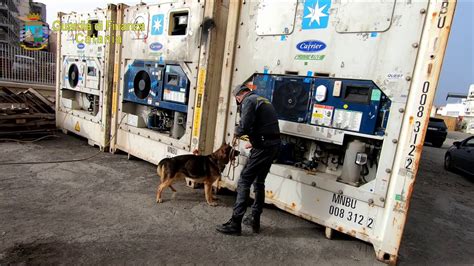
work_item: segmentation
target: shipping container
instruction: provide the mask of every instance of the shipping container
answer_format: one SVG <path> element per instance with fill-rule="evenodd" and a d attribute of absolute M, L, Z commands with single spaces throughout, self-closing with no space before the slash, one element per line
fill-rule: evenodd
<path fill-rule="evenodd" d="M 58 22 L 53 23 L 53 30 L 58 31 L 56 95 L 56 123 L 58 128 L 62 129 L 64 133 L 71 132 L 88 139 L 89 144 L 98 146 L 102 150 L 109 146 L 111 98 L 113 81 L 114 53 L 115 47 L 113 37 L 116 33 L 106 28 L 107 21 L 116 21 L 116 6 L 111 4 L 106 8 L 100 9 L 87 13 L 80 14 L 74 13 L 67 14 L 59 13 Z"/>
<path fill-rule="evenodd" d="M 230 93 L 235 86 L 250 81 L 256 93 L 270 100 L 278 113 L 282 140 L 280 154 L 266 179 L 266 201 L 284 210 L 326 227 L 326 235 L 329 239 L 335 230 L 373 244 L 377 259 L 389 263 L 396 262 L 416 177 L 430 111 L 435 93 L 456 5 L 455 1 L 428 0 L 406 1 L 385 0 L 373 1 L 290 0 L 286 1 L 262 0 L 258 1 L 231 1 L 218 109 L 215 148 L 223 141 L 231 142 L 239 117 L 236 104 Z M 240 173 L 250 153 L 244 147 L 244 141 L 239 142 L 240 155 L 238 167 L 225 170 L 219 186 L 235 190 Z"/>
<path fill-rule="evenodd" d="M 117 45 L 112 114 L 111 151 L 121 150 L 131 155 L 156 164 L 163 158 L 191 152 L 210 153 L 212 149 L 218 98 L 221 66 L 223 54 L 228 8 L 226 1 L 165 1 L 159 4 L 130 6 L 119 5 L 118 25 L 143 25 L 142 29 L 131 31 L 121 31 L 122 44 Z"/>

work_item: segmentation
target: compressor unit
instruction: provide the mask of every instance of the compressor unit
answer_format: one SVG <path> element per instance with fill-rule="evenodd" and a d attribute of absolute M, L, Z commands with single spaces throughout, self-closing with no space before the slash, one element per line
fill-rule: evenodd
<path fill-rule="evenodd" d="M 186 113 L 188 112 L 189 80 L 180 65 L 166 65 L 151 61 L 135 60 L 125 73 L 124 84 L 123 99 L 124 103 L 135 103 L 140 105 L 152 107 L 145 119 L 147 128 L 161 132 L 169 132 L 171 137 L 175 139 L 180 139 L 185 133 Z"/>
<path fill-rule="evenodd" d="M 115 45 L 108 43 L 102 43 L 96 40 L 106 38 L 110 33 L 106 31 L 105 26 L 101 28 L 98 24 L 105 25 L 105 21 L 112 21 L 116 19 L 116 5 L 110 5 L 104 9 L 98 9 L 90 13 L 78 14 L 74 13 L 68 14 L 58 14 L 62 25 L 58 34 L 58 41 L 57 70 L 58 76 L 56 94 L 57 100 L 56 121 L 57 127 L 62 129 L 64 133 L 70 132 L 87 138 L 90 145 L 96 145 L 103 149 L 109 145 L 111 97 Z M 86 39 L 95 40 L 87 43 Z"/>
<path fill-rule="evenodd" d="M 402 235 L 421 152 L 430 107 L 433 101 L 456 3 L 452 1 L 373 1 L 361 4 L 355 1 L 307 0 L 274 1 L 260 0 L 256 1 L 235 1 L 231 3 L 227 32 L 225 57 L 223 62 L 220 98 L 216 124 L 224 126 L 216 128 L 214 148 L 218 147 L 222 141 L 230 142 L 239 119 L 236 104 L 230 93 L 231 88 L 250 82 L 255 93 L 270 100 L 278 113 L 282 142 L 278 158 L 272 166 L 265 185 L 266 201 L 286 211 L 325 226 L 328 239 L 337 230 L 373 244 L 378 260 L 395 264 Z M 237 188 L 238 177 L 249 156 L 244 141 L 240 141 L 240 163 L 234 170 L 226 169 L 219 185 L 233 190 Z"/>
<path fill-rule="evenodd" d="M 187 109 L 189 93 L 189 80 L 185 73 L 179 65 L 160 65 L 152 61 L 135 61 L 125 74 L 124 101 L 132 102 L 144 105 L 154 106 L 170 110 L 186 113 Z"/>
<path fill-rule="evenodd" d="M 111 137 L 115 136 L 111 145 L 111 152 L 122 150 L 136 157 L 155 163 L 164 158 L 197 150 L 203 153 L 211 152 L 213 147 L 212 137 L 215 131 L 215 119 L 217 112 L 218 93 L 222 58 L 228 7 L 225 3 L 217 1 L 179 1 L 148 5 L 140 4 L 136 6 L 119 5 L 118 24 L 141 24 L 143 30 L 118 32 L 123 43 L 117 46 L 116 58 L 120 65 L 115 72 Z"/>

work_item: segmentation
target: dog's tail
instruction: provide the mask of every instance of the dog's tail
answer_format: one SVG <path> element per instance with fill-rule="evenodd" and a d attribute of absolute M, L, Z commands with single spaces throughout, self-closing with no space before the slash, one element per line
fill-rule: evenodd
<path fill-rule="evenodd" d="M 162 181 L 164 177 L 164 171 L 165 167 L 164 166 L 167 160 L 166 158 L 162 160 L 161 160 L 158 165 L 157 168 L 157 173 L 159 177 L 160 177 Z"/>

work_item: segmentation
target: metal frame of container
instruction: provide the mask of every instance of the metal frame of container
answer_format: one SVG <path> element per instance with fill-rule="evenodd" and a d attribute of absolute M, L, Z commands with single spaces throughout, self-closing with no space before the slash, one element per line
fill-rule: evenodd
<path fill-rule="evenodd" d="M 412 194 L 431 108 L 434 98 L 456 4 L 455 0 L 413 1 L 374 1 L 357 6 L 358 2 L 325 1 L 319 5 L 319 1 L 285 1 L 286 8 L 276 7 L 288 21 L 269 19 L 275 12 L 266 12 L 273 2 L 267 0 L 251 1 L 231 1 L 219 102 L 217 124 L 226 126 L 217 128 L 214 147 L 218 146 L 223 140 L 231 141 L 237 120 L 236 105 L 230 94 L 231 89 L 245 81 L 255 73 L 274 74 L 300 73 L 312 76 L 309 71 L 327 74 L 330 79 L 355 79 L 372 80 L 392 101 L 385 135 L 372 137 L 383 142 L 380 159 L 375 178 L 363 186 L 354 186 L 338 182 L 326 173 L 309 174 L 294 167 L 278 164 L 273 165 L 266 181 L 266 201 L 288 212 L 326 227 L 326 236 L 330 239 L 333 229 L 373 244 L 377 259 L 389 263 L 396 262 Z M 280 128 L 283 134 L 293 134 L 297 131 L 306 136 L 316 136 L 329 142 L 342 144 L 346 136 L 365 137 L 359 134 L 315 126 L 309 127 L 280 120 Z M 296 61 L 297 43 L 309 39 L 323 40 L 327 45 L 324 59 Z M 308 2 L 318 5 L 311 9 L 322 12 L 319 17 L 328 17 L 327 27 L 305 31 L 301 26 L 303 19 L 312 17 L 304 14 Z M 227 176 L 222 177 L 219 186 L 235 190 L 240 172 L 248 154 L 241 143 L 240 165 Z M 274 32 L 283 25 L 286 31 L 279 34 L 256 34 L 263 31 Z M 356 14 L 378 14 L 373 16 L 356 16 Z M 332 5 L 325 12 L 323 5 Z M 286 16 L 288 12 L 294 12 L 293 16 Z M 320 136 L 321 131 L 329 134 Z M 267 21 L 274 21 L 274 26 Z"/>
<path fill-rule="evenodd" d="M 115 36 L 115 32 L 106 31 L 105 21 L 116 21 L 116 5 L 110 4 L 104 9 L 97 9 L 93 12 L 81 14 L 73 13 L 69 14 L 59 13 L 57 18 L 61 23 L 61 29 L 58 33 L 57 53 L 56 100 L 56 123 L 58 128 L 62 129 L 64 133 L 71 132 L 88 139 L 89 145 L 98 145 L 102 151 L 109 146 L 110 122 L 110 116 L 114 59 L 114 48 L 113 41 L 105 42 L 106 37 Z M 64 24 L 90 23 L 90 21 L 96 21 L 103 24 L 103 30 L 98 30 L 96 34 L 103 37 L 103 42 L 95 42 L 78 44 L 77 40 L 85 41 L 86 36 L 91 34 L 92 30 L 80 29 L 63 30 Z M 69 85 L 68 68 L 72 64 L 76 64 L 83 73 L 79 78 L 79 83 L 73 88 Z M 84 109 L 86 99 L 94 99 L 89 103 L 94 106 L 92 111 Z M 89 69 L 92 65 L 93 69 Z"/>
<path fill-rule="evenodd" d="M 111 143 L 111 152 L 124 151 L 131 155 L 155 164 L 164 158 L 197 151 L 201 153 L 211 153 L 213 146 L 213 135 L 215 131 L 215 122 L 220 76 L 228 9 L 228 3 L 219 1 L 181 1 L 161 2 L 157 4 L 131 6 L 119 5 L 118 23 L 129 23 L 141 16 L 145 17 L 146 23 L 153 23 L 153 16 L 159 14 L 164 16 L 162 34 L 158 35 L 151 34 L 151 29 L 154 25 L 148 25 L 143 40 L 135 40 L 131 32 L 120 32 L 124 44 L 117 44 L 113 96 Z M 128 124 L 128 116 L 133 112 L 128 110 L 135 108 L 141 112 L 149 111 L 151 107 L 142 106 L 124 101 L 124 75 L 133 60 L 146 60 L 153 61 L 157 64 L 171 62 L 182 67 L 190 83 L 185 135 L 178 139 L 145 127 L 138 127 Z M 179 11 L 189 12 L 187 33 L 183 36 L 168 36 L 170 14 Z M 203 23 L 206 19 L 213 19 L 215 26 L 203 31 Z M 150 47 L 154 43 L 160 45 Z"/>

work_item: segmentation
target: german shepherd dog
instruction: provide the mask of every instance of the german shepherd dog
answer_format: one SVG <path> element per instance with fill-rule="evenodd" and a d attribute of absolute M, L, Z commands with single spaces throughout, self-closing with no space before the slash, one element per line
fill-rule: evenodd
<path fill-rule="evenodd" d="M 166 158 L 160 161 L 157 168 L 157 172 L 161 179 L 161 182 L 157 189 L 156 202 L 161 204 L 162 200 L 161 195 L 164 189 L 168 187 L 176 194 L 176 189 L 171 185 L 176 181 L 180 179 L 189 178 L 199 183 L 204 183 L 205 187 L 205 199 L 210 206 L 216 206 L 217 204 L 213 202 L 212 189 L 212 184 L 221 177 L 221 173 L 229 162 L 234 160 L 240 153 L 229 145 L 224 143 L 220 148 L 210 155 L 199 155 L 193 154 L 176 156 L 172 158 Z"/>

